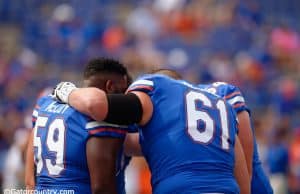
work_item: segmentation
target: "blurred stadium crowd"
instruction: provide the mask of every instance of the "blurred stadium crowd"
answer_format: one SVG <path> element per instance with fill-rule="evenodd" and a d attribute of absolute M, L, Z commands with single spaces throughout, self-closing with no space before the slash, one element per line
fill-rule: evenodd
<path fill-rule="evenodd" d="M 253 122 L 259 147 L 261 159 L 274 187 L 284 194 L 287 187 L 294 193 L 300 192 L 300 32 L 300 1 L 294 0 L 285 1 L 277 0 L 158 0 L 150 1 L 129 0 L 125 1 L 95 0 L 80 1 L 76 0 L 30 0 L 22 1 L 0 0 L 0 148 L 0 177 L 4 189 L 13 184 L 19 184 L 13 173 L 17 173 L 22 181 L 22 161 L 17 151 L 25 143 L 26 129 L 31 127 L 31 113 L 38 94 L 45 88 L 52 87 L 61 80 L 81 80 L 81 71 L 88 59 L 98 56 L 108 56 L 117 58 L 126 64 L 134 78 L 141 73 L 160 67 L 173 68 L 182 73 L 187 80 L 197 83 L 203 83 L 215 81 L 226 81 L 240 87 L 252 112 Z"/>

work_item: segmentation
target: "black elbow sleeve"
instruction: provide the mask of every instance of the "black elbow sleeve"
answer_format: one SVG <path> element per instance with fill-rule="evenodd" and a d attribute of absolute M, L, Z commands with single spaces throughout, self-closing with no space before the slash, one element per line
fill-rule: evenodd
<path fill-rule="evenodd" d="M 142 117 L 143 112 L 141 103 L 139 99 L 136 95 L 132 93 L 129 93 L 125 95 L 123 94 L 109 94 L 107 95 L 108 105 L 108 113 L 104 121 L 107 122 L 122 125 L 128 125 L 136 123 L 139 123 Z"/>

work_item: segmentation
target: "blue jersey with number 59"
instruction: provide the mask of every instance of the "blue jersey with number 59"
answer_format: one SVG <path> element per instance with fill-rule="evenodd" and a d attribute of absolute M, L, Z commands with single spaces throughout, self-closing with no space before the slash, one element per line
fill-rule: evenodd
<path fill-rule="evenodd" d="M 218 193 L 235 194 L 239 193 L 239 189 L 234 177 L 233 171 L 234 167 L 234 152 L 235 136 L 237 132 L 236 124 L 237 126 L 236 116 L 233 110 L 222 98 L 218 97 L 184 81 L 178 81 L 162 75 L 146 75 L 131 84 L 128 91 L 139 91 L 144 92 L 149 95 L 152 101 L 154 110 L 151 120 L 144 126 L 140 126 L 140 141 L 143 153 L 147 161 L 151 171 L 152 177 L 152 187 L 154 193 Z"/>
<path fill-rule="evenodd" d="M 91 194 L 89 172 L 86 157 L 86 143 L 89 137 L 94 136 L 106 136 L 120 138 L 124 138 L 126 132 L 126 128 L 121 128 L 118 126 L 102 122 L 97 122 L 92 120 L 88 117 L 78 112 L 66 104 L 62 104 L 55 101 L 49 96 L 46 96 L 39 99 L 36 107 L 33 113 L 34 135 L 34 145 L 36 172 L 36 189 L 41 190 L 51 189 L 56 190 L 68 190 L 80 194 Z"/>

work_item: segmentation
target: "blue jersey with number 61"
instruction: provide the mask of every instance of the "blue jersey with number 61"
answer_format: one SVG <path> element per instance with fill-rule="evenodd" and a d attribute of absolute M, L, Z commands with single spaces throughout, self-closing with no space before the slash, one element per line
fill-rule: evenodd
<path fill-rule="evenodd" d="M 222 98 L 218 97 L 184 81 L 175 80 L 163 75 L 145 75 L 132 83 L 127 92 L 136 91 L 143 92 L 149 95 L 153 104 L 153 114 L 151 120 L 144 126 L 140 126 L 140 141 L 143 153 L 147 161 L 151 171 L 152 177 L 152 188 L 154 193 L 218 193 L 235 194 L 239 193 L 239 189 L 234 177 L 234 152 L 235 136 L 237 132 L 236 124 L 237 126 L 236 116 L 232 108 Z"/>
<path fill-rule="evenodd" d="M 75 193 L 82 194 L 91 194 L 89 173 L 86 156 L 86 143 L 89 137 L 94 136 L 100 137 L 105 136 L 120 138 L 124 138 L 126 132 L 126 128 L 102 122 L 97 122 L 73 109 L 69 105 L 56 102 L 50 96 L 46 96 L 39 99 L 36 107 L 33 112 L 34 138 L 34 148 L 36 171 L 36 189 L 41 190 L 51 189 L 56 190 L 71 190 Z"/>

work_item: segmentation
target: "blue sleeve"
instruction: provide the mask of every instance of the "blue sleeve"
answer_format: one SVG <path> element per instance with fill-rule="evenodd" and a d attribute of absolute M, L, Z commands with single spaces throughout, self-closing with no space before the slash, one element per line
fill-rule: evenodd
<path fill-rule="evenodd" d="M 152 91 L 153 91 L 155 86 L 154 84 L 153 75 L 146 75 L 141 77 L 140 77 L 130 85 L 127 91 L 128 92 L 136 91 L 140 91 L 149 94 L 147 95 L 151 95 Z"/>
<path fill-rule="evenodd" d="M 48 96 L 43 96 L 39 98 L 38 97 L 37 102 L 33 110 L 32 117 L 32 128 L 34 128 L 35 124 L 36 121 L 38 116 L 38 112 L 40 108 L 40 106 L 50 97 Z"/>
<path fill-rule="evenodd" d="M 130 133 L 134 133 L 138 132 L 138 126 L 135 124 L 133 125 L 128 126 L 128 132 Z"/>
<path fill-rule="evenodd" d="M 234 134 L 238 134 L 239 130 L 238 132 L 238 121 L 237 116 L 235 110 L 231 107 L 233 106 L 228 106 L 229 111 L 228 111 L 230 115 L 229 118 L 233 119 L 232 120 L 231 122 L 232 124 L 231 128 L 234 129 Z"/>
<path fill-rule="evenodd" d="M 242 93 L 238 87 L 228 84 L 225 90 L 224 99 L 233 107 L 237 114 L 238 113 L 244 111 L 246 111 L 250 113 L 250 111 L 246 104 L 245 100 Z"/>
<path fill-rule="evenodd" d="M 236 112 L 237 113 L 244 111 L 247 111 L 250 115 L 250 111 L 248 107 L 247 106 L 241 91 L 240 90 L 237 86 L 232 85 L 225 82 L 215 82 L 211 84 L 202 85 L 204 84 L 199 84 L 198 87 L 199 87 L 206 90 L 211 93 L 215 94 L 221 97 L 227 101 L 234 109 Z"/>
<path fill-rule="evenodd" d="M 104 137 L 110 137 L 121 138 L 125 138 L 125 136 L 128 131 L 128 126 L 122 126 L 108 123 L 104 122 L 91 121 L 86 124 L 86 129 L 88 132 L 89 136 Z"/>
<path fill-rule="evenodd" d="M 33 111 L 32 116 L 32 128 L 34 128 L 38 115 L 38 108 L 40 107 L 36 106 Z"/>

